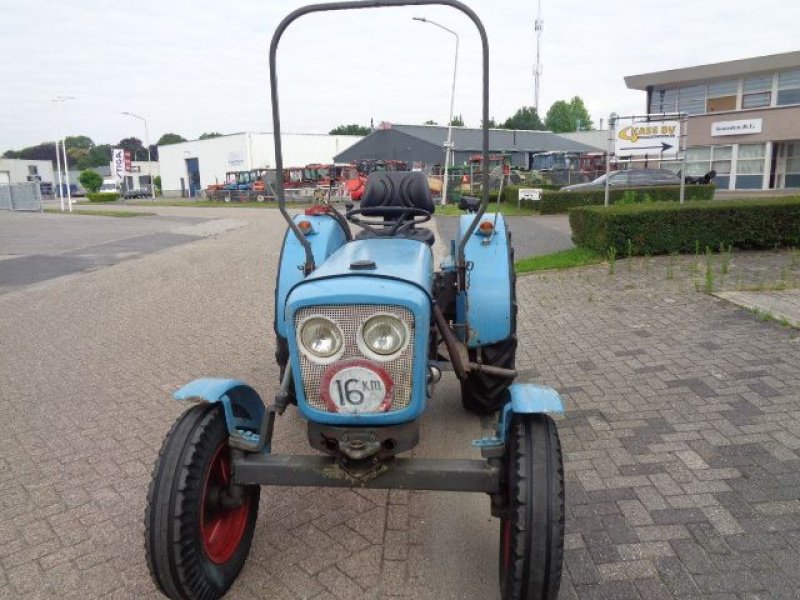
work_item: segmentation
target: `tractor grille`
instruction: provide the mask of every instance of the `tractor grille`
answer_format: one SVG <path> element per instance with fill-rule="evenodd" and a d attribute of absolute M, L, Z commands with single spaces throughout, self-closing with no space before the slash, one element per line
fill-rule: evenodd
<path fill-rule="evenodd" d="M 407 325 L 409 333 L 409 342 L 401 353 L 390 361 L 377 363 L 389 372 L 394 383 L 394 397 L 390 411 L 402 410 L 408 406 L 411 399 L 414 343 L 415 335 L 414 320 L 412 312 L 404 307 L 388 305 L 318 305 L 299 309 L 295 315 L 295 330 L 298 331 L 300 322 L 307 317 L 316 314 L 332 319 L 341 329 L 344 339 L 344 351 L 339 361 L 354 359 L 370 359 L 364 356 L 358 347 L 357 336 L 362 325 L 368 318 L 377 313 L 391 314 L 401 320 Z M 327 410 L 320 396 L 320 385 L 324 372 L 332 365 L 323 365 L 313 362 L 300 352 L 300 361 L 304 390 L 307 402 L 314 409 Z"/>

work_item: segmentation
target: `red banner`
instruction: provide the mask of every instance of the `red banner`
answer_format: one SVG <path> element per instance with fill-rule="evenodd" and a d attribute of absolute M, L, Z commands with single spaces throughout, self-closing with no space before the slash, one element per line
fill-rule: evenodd
<path fill-rule="evenodd" d="M 131 172 L 131 155 L 130 151 L 126 150 L 124 154 L 125 162 L 125 172 L 127 173 Z"/>

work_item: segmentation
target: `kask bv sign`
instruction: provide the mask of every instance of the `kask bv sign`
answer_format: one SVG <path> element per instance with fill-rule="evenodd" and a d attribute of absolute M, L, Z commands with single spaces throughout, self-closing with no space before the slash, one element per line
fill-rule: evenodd
<path fill-rule="evenodd" d="M 633 121 L 629 119 L 619 119 L 615 125 L 615 155 L 620 156 L 664 156 L 677 154 L 680 146 L 680 121 L 675 120 L 649 121 Z"/>

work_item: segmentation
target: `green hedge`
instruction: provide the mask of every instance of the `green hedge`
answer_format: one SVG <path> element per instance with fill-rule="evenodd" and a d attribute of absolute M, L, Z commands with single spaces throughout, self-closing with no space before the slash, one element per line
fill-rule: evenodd
<path fill-rule="evenodd" d="M 734 200 L 677 204 L 671 202 L 607 207 L 581 207 L 570 209 L 569 214 L 573 242 L 578 246 L 604 253 L 613 247 L 620 251 L 627 248 L 630 240 L 634 254 L 663 254 L 677 252 L 693 252 L 696 247 L 717 249 L 724 243 L 743 249 L 767 249 L 779 246 L 800 246 L 800 196 L 783 198 Z"/>
<path fill-rule="evenodd" d="M 118 200 L 121 194 L 115 193 L 103 192 L 101 193 L 88 193 L 87 196 L 90 202 L 110 202 Z"/>
<path fill-rule="evenodd" d="M 540 202 L 528 202 L 532 207 L 538 208 L 541 214 L 550 214 L 565 213 L 571 208 L 579 206 L 596 205 L 604 205 L 605 197 L 605 189 L 598 189 L 552 192 L 547 191 L 543 193 Z M 650 186 L 637 188 L 614 188 L 610 190 L 610 203 L 615 204 L 621 201 L 639 203 L 670 201 L 678 201 L 680 197 L 680 186 Z M 685 197 L 686 201 L 697 200 L 708 200 L 714 197 L 715 185 L 685 185 Z"/>

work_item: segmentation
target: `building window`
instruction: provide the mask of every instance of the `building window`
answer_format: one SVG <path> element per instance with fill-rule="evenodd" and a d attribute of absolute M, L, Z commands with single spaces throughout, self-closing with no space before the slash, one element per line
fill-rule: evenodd
<path fill-rule="evenodd" d="M 762 75 L 764 76 L 749 77 L 744 80 L 744 92 L 742 102 L 742 109 L 769 106 L 771 102 L 771 94 L 773 79 L 773 75 Z"/>
<path fill-rule="evenodd" d="M 150 176 L 148 175 L 140 175 L 138 179 L 140 187 L 146 185 L 150 185 L 151 181 L 150 180 Z"/>
<path fill-rule="evenodd" d="M 758 144 L 740 144 L 738 149 L 736 185 L 736 189 L 761 189 L 763 182 L 763 176 L 765 153 L 765 144 L 762 143 Z"/>
<path fill-rule="evenodd" d="M 738 81 L 734 80 L 722 82 L 712 83 L 708 85 L 706 104 L 706 112 L 711 113 L 715 112 L 736 110 L 737 104 Z"/>
<path fill-rule="evenodd" d="M 776 103 L 779 105 L 800 104 L 800 69 L 796 70 L 780 73 L 778 77 L 778 89 Z"/>
<path fill-rule="evenodd" d="M 676 89 L 657 89 L 652 92 L 650 111 L 651 114 L 666 113 L 674 113 L 676 109 L 677 91 Z"/>
<path fill-rule="evenodd" d="M 704 175 L 712 170 L 716 171 L 716 176 L 713 181 L 716 186 L 721 189 L 728 189 L 729 187 L 732 158 L 732 146 L 700 146 L 686 149 L 686 176 L 699 177 Z M 663 162 L 661 168 L 666 168 Z"/>
<path fill-rule="evenodd" d="M 786 143 L 785 187 L 795 187 L 800 188 L 800 142 Z"/>
<path fill-rule="evenodd" d="M 693 115 L 704 114 L 706 106 L 706 85 L 695 85 L 679 88 L 678 93 L 678 99 L 677 106 L 678 112 Z"/>
<path fill-rule="evenodd" d="M 37 175 L 38 175 L 38 167 L 35 165 L 28 165 L 28 175 L 32 176 Z"/>

